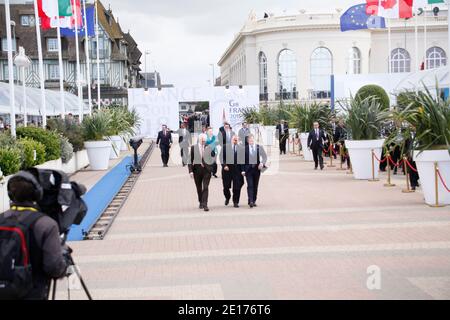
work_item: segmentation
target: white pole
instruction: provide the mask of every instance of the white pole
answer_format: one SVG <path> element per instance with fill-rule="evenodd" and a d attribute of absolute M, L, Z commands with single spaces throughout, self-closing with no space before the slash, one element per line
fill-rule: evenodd
<path fill-rule="evenodd" d="M 10 5 L 10 0 L 5 0 L 5 7 L 6 25 L 7 35 L 8 53 L 7 51 L 8 59 L 8 65 L 10 92 L 10 117 L 11 135 L 16 138 L 16 127 L 15 96 L 14 78 L 13 57 L 13 47 L 11 29 Z"/>
<path fill-rule="evenodd" d="M 62 43 L 60 27 L 61 25 L 60 19 L 58 16 L 57 21 L 57 29 L 58 45 L 59 67 L 59 75 L 60 91 L 61 113 L 62 118 L 65 119 L 66 115 L 65 103 L 64 82 L 64 69 L 62 55 Z"/>
<path fill-rule="evenodd" d="M 86 0 L 83 0 L 84 23 L 85 33 L 85 46 L 86 64 L 87 80 L 88 94 L 89 114 L 92 114 L 92 102 L 91 83 L 90 60 L 89 51 L 89 39 L 88 30 L 87 17 L 86 4 Z"/>
<path fill-rule="evenodd" d="M 97 85 L 98 95 L 97 99 L 98 103 L 97 103 L 99 111 L 101 108 L 101 97 L 100 76 L 100 59 L 99 38 L 99 23 L 98 4 L 98 0 L 95 2 L 96 18 L 96 46 L 97 66 Z"/>
<path fill-rule="evenodd" d="M 386 20 L 388 24 L 388 52 L 389 50 L 388 57 L 388 63 L 389 61 L 388 72 L 389 74 L 392 73 L 391 57 L 392 51 L 391 26 L 391 19 L 386 18 Z"/>
<path fill-rule="evenodd" d="M 24 126 L 27 127 L 27 123 L 28 119 L 27 114 L 27 102 L 26 89 L 26 85 L 25 76 L 26 78 L 25 71 L 25 67 L 22 67 L 23 86 L 23 97 L 24 115 Z"/>
<path fill-rule="evenodd" d="M 43 127 L 45 128 L 47 123 L 46 97 L 45 94 L 45 85 L 44 66 L 43 62 L 42 43 L 40 27 L 40 20 L 38 12 L 38 5 L 37 0 L 34 0 L 35 18 L 36 29 L 37 41 L 38 50 L 39 70 L 40 83 L 41 95 L 41 109 L 43 121 L 42 122 Z"/>
<path fill-rule="evenodd" d="M 424 10 L 424 70 L 427 70 L 427 33 L 427 8 L 425 5 Z"/>
<path fill-rule="evenodd" d="M 449 67 L 450 69 L 450 64 L 448 58 L 449 60 L 448 56 L 450 55 L 450 0 L 448 2 L 448 9 L 447 7 L 448 13 L 448 48 L 449 48 L 447 52 L 448 52 L 447 57 L 447 64 Z"/>
<path fill-rule="evenodd" d="M 415 24 L 415 60 L 416 66 L 414 71 L 420 70 L 419 54 L 418 39 L 418 18 L 419 20 L 417 13 L 416 13 L 414 18 Z"/>
<path fill-rule="evenodd" d="M 75 27 L 75 33 L 76 55 L 76 83 L 78 91 L 78 95 L 79 117 L 80 124 L 83 120 L 83 106 L 81 86 L 80 62 L 79 48 L 79 44 L 78 39 L 79 41 L 78 32 L 78 14 L 77 1 L 75 0 L 73 1 L 74 5 Z"/>

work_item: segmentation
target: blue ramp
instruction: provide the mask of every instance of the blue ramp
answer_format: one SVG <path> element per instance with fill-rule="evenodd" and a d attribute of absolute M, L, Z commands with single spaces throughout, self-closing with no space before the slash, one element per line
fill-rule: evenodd
<path fill-rule="evenodd" d="M 68 241 L 82 241 L 84 238 L 83 231 L 88 232 L 94 225 L 104 211 L 112 201 L 125 183 L 131 174 L 129 169 L 126 168 L 133 163 L 133 158 L 129 156 L 125 158 L 109 172 L 90 190 L 87 193 L 83 198 L 88 207 L 88 212 L 81 225 L 77 226 L 72 226 L 68 236 Z"/>

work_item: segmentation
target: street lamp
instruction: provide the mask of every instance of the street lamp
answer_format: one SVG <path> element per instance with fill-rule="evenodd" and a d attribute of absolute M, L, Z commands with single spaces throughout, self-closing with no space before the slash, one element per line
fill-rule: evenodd
<path fill-rule="evenodd" d="M 24 115 L 24 126 L 27 127 L 28 118 L 27 115 L 27 106 L 26 85 L 25 70 L 30 67 L 32 62 L 31 61 L 29 57 L 25 55 L 25 50 L 23 47 L 19 47 L 19 52 L 14 58 L 14 64 L 19 68 L 21 68 L 22 72 L 23 97 Z"/>

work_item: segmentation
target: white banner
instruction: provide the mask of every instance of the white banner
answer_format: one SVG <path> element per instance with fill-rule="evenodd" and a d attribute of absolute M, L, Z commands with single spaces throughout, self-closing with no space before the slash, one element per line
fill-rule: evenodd
<path fill-rule="evenodd" d="M 129 89 L 128 93 L 129 97 L 129 109 L 136 109 L 141 119 L 140 135 L 144 135 L 150 138 L 156 138 L 164 123 L 172 130 L 176 131 L 179 127 L 179 106 L 180 102 L 209 102 L 210 118 L 210 123 L 214 130 L 214 134 L 218 134 L 219 128 L 223 126 L 223 121 L 228 121 L 236 132 L 243 122 L 242 111 L 248 108 L 255 108 L 259 110 L 259 86 L 245 86 L 241 89 L 237 87 L 196 87 L 174 88 L 163 88 L 160 90 L 153 88 L 146 91 L 143 89 Z"/>

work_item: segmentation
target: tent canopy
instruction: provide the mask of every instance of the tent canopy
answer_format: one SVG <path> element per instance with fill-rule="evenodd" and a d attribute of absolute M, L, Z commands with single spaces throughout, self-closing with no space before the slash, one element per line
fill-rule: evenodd
<path fill-rule="evenodd" d="M 41 90 L 38 88 L 26 88 L 27 104 L 27 115 L 38 116 L 42 115 L 41 104 Z M 59 91 L 45 90 L 46 102 L 46 112 L 48 116 L 56 116 L 61 114 L 61 110 L 60 95 Z M 10 88 L 8 83 L 0 83 L 0 113 L 10 113 Z M 65 106 L 66 114 L 71 113 L 75 115 L 79 113 L 79 107 L 78 96 L 75 95 L 68 92 L 64 92 L 65 98 Z M 15 85 L 15 104 L 16 114 L 24 114 L 24 106 L 23 87 L 21 86 Z M 89 114 L 89 106 L 83 102 L 83 108 L 84 114 Z"/>
<path fill-rule="evenodd" d="M 439 68 L 411 73 L 406 76 L 402 81 L 400 81 L 394 91 L 397 93 L 408 90 L 414 91 L 415 89 L 422 90 L 426 87 L 431 91 L 435 90 L 437 86 L 440 89 L 450 88 L 450 70 L 448 66 L 444 66 Z"/>

